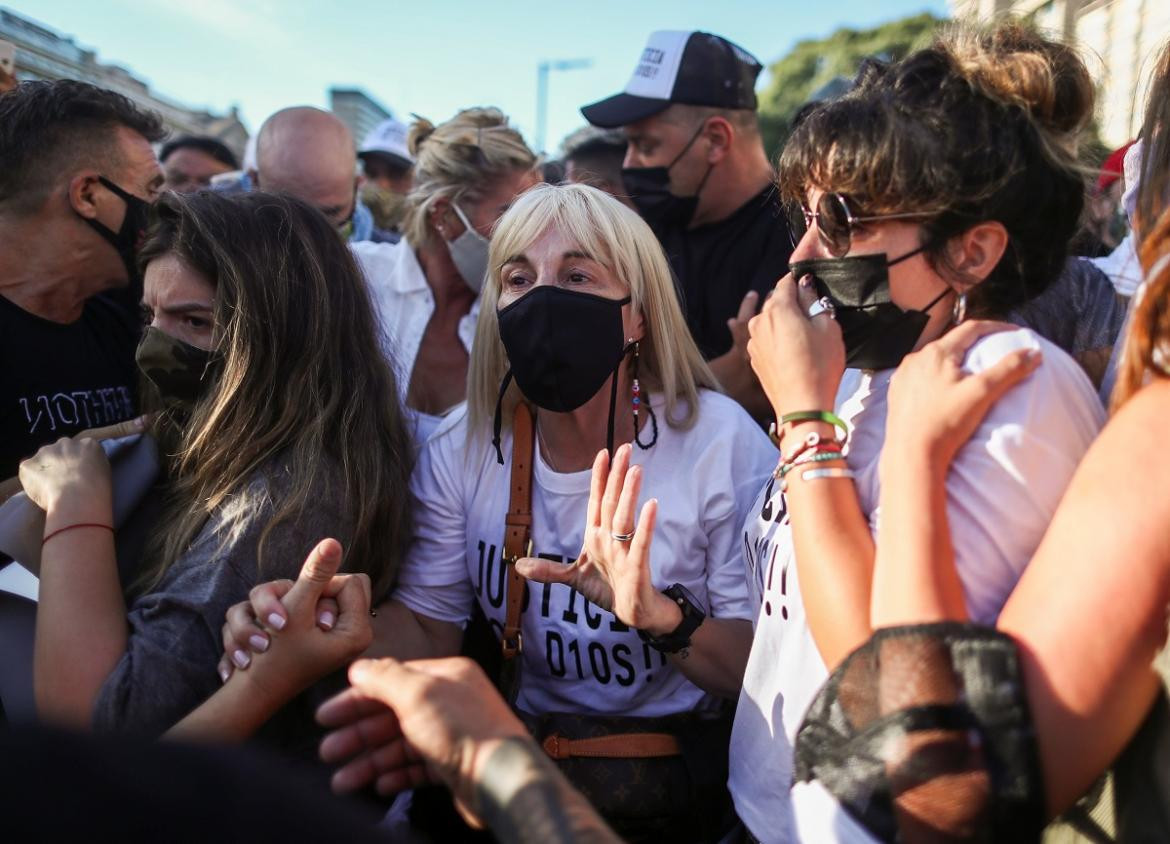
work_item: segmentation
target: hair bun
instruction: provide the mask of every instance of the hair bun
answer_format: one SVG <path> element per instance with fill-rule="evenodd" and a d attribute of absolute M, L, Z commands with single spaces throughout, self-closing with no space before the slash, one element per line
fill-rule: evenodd
<path fill-rule="evenodd" d="M 962 26 L 940 37 L 936 46 L 949 57 L 956 72 L 976 91 L 998 102 L 1023 109 L 1052 140 L 1068 151 L 1074 150 L 1080 132 L 1092 116 L 1094 89 L 1089 72 L 1075 50 L 1068 45 L 1045 37 L 1035 30 L 1018 21 L 1003 22 L 988 31 Z"/>
<path fill-rule="evenodd" d="M 416 114 L 412 114 L 413 120 L 408 130 L 407 141 L 407 147 L 412 156 L 417 156 L 420 147 L 426 139 L 430 137 L 435 131 L 436 127 L 431 121 Z"/>

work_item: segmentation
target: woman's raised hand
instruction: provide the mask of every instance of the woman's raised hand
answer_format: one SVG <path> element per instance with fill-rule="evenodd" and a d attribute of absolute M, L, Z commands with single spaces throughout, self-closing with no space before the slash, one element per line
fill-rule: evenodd
<path fill-rule="evenodd" d="M 945 468 L 983 420 L 991 406 L 1010 389 L 1033 372 L 1042 363 L 1040 350 L 1022 349 L 1013 351 L 989 368 L 971 375 L 963 373 L 962 366 L 968 351 L 977 340 L 989 334 L 1017 329 L 1015 325 L 986 321 L 969 321 L 962 324 L 905 358 L 892 377 L 889 393 L 886 432 L 887 451 L 899 460 L 909 452 L 928 460 L 936 467 Z"/>
<path fill-rule="evenodd" d="M 845 365 L 845 350 L 840 327 L 827 311 L 810 318 L 808 311 L 818 298 L 810 275 L 797 282 L 790 273 L 779 281 L 758 315 L 749 321 L 750 339 L 747 346 L 752 366 L 778 418 L 789 411 L 832 410 Z"/>
<path fill-rule="evenodd" d="M 518 573 L 539 582 L 568 584 L 596 605 L 611 611 L 623 623 L 655 635 L 664 635 L 674 630 L 681 621 L 681 612 L 676 604 L 656 589 L 652 581 L 649 554 L 655 526 L 658 502 L 653 498 L 644 504 L 635 527 L 635 511 L 642 480 L 642 467 L 630 465 L 631 445 L 625 444 L 617 449 L 611 466 L 607 450 L 599 452 L 593 465 L 583 547 L 577 560 L 569 566 L 539 558 L 524 558 L 516 562 Z"/>

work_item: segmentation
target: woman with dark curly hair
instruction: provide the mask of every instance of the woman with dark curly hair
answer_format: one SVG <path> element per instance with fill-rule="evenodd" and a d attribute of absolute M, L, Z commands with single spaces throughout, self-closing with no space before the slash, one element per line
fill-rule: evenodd
<path fill-rule="evenodd" d="M 1170 652 L 1166 649 L 1170 567 L 1165 527 L 1170 515 L 1164 480 L 1170 468 L 1164 449 L 1134 446 L 1157 437 L 1170 410 L 1170 384 L 1165 353 L 1170 333 L 1170 61 L 1170 44 L 1157 63 L 1144 125 L 1135 232 L 1146 277 L 1127 339 L 1111 419 L 1080 465 L 1040 544 L 992 629 L 942 587 L 956 578 L 943 478 L 996 401 L 1010 401 L 1029 368 L 1010 364 L 970 375 L 953 362 L 985 327 L 969 324 L 909 357 L 892 380 L 888 426 L 891 444 L 882 455 L 882 539 L 876 561 L 871 619 L 876 635 L 840 665 L 810 708 L 796 744 L 801 780 L 794 794 L 801 833 L 817 834 L 803 824 L 805 800 L 839 803 L 833 826 L 898 840 L 1034 840 L 1043 822 L 1070 809 L 1061 821 L 1093 840 L 1166 840 L 1170 835 L 1168 768 L 1170 764 Z M 1110 767 L 1111 789 L 1093 782 Z"/>
<path fill-rule="evenodd" d="M 985 34 L 957 29 L 897 63 L 868 65 L 852 93 L 811 113 L 790 138 L 779 163 L 780 190 L 802 213 L 791 269 L 752 326 L 751 360 L 775 411 L 783 456 L 772 481 L 763 491 L 743 533 L 758 615 L 731 745 L 731 789 L 741 818 L 755 839 L 786 842 L 795 835 L 789 790 L 793 777 L 793 742 L 806 709 L 834 665 L 871 635 L 870 613 L 879 518 L 879 462 L 886 448 L 887 393 L 891 376 L 906 355 L 974 316 L 1001 316 L 1043 292 L 1060 272 L 1080 213 L 1083 190 L 1075 156 L 1077 136 L 1092 112 L 1092 83 L 1073 51 L 1012 23 Z M 958 456 L 946 481 L 945 505 L 955 537 L 953 576 L 941 586 L 976 619 L 993 622 L 1032 554 L 1079 461 L 1103 423 L 1103 410 L 1087 378 L 1071 358 L 1029 330 L 983 336 L 957 364 L 976 373 L 1009 361 L 1028 361 L 1030 376 L 1011 397 L 998 405 Z"/>

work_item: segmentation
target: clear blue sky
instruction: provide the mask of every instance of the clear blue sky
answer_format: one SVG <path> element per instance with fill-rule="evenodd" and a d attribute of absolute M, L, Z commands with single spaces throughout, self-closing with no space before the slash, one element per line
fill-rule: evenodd
<path fill-rule="evenodd" d="M 332 85 L 361 87 L 403 117 L 415 112 L 439 122 L 466 105 L 496 105 L 503 109 L 531 142 L 535 124 L 537 63 L 544 59 L 589 58 L 590 68 L 551 74 L 548 121 L 548 147 L 583 123 L 577 108 L 623 88 L 649 32 L 656 29 L 702 29 L 726 36 L 769 64 L 802 38 L 824 36 L 841 26 L 865 27 L 922 11 L 947 15 L 946 0 L 585 0 L 480 0 L 339 0 L 0 0 L 3 5 L 97 50 L 100 61 L 122 65 L 149 83 L 156 94 L 221 111 L 236 103 L 252 132 L 272 111 L 294 104 L 326 106 L 327 90 Z"/>

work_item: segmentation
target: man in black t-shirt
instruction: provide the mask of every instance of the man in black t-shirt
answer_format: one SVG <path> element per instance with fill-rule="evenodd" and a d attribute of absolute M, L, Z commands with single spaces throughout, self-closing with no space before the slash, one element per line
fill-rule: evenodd
<path fill-rule="evenodd" d="M 623 172 L 625 188 L 637 209 L 659 237 L 676 277 L 683 309 L 693 337 L 727 392 L 760 419 L 771 415 L 770 408 L 750 368 L 746 350 L 747 322 L 779 279 L 786 274 L 793 243 L 773 186 L 774 175 L 759 134 L 754 86 L 762 65 L 746 51 L 721 37 L 703 32 L 660 31 L 652 33 L 625 91 L 582 108 L 582 114 L 594 126 L 624 128 L 628 143 Z"/>
<path fill-rule="evenodd" d="M 164 135 L 158 116 L 142 111 L 124 96 L 69 79 L 55 82 L 26 82 L 0 97 L 0 479 L 15 476 L 19 462 L 55 439 L 130 418 L 137 412 L 135 349 L 139 338 L 141 285 L 135 266 L 135 252 L 146 225 L 149 206 L 161 188 L 164 178 L 151 146 Z"/>

